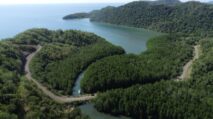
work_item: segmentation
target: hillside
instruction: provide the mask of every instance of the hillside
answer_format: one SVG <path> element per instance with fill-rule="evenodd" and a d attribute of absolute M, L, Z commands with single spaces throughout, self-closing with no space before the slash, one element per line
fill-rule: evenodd
<path fill-rule="evenodd" d="M 168 5 L 173 5 L 180 4 L 182 2 L 178 0 L 158 0 L 156 1 L 149 1 L 154 5 L 159 5 L 163 4 Z"/>
<path fill-rule="evenodd" d="M 104 91 L 117 88 L 125 88 L 137 84 L 146 84 L 150 83 L 157 82 L 163 79 L 168 80 L 174 79 L 178 77 L 182 71 L 183 65 L 191 59 L 193 53 L 192 52 L 193 49 L 191 44 L 187 42 L 190 39 L 195 41 L 195 38 L 187 38 L 182 36 L 176 35 L 171 35 L 167 36 L 160 36 L 149 40 L 147 44 L 147 50 L 139 55 L 129 55 L 116 56 L 108 57 L 98 61 L 90 66 L 87 70 L 81 83 L 81 88 L 86 92 L 95 93 L 99 91 Z"/>
<path fill-rule="evenodd" d="M 118 54 L 123 54 L 124 50 L 109 43 L 102 38 L 94 34 L 77 31 L 70 30 L 66 31 L 59 30 L 57 31 L 53 31 L 45 29 L 33 29 L 24 32 L 16 36 L 15 40 L 14 42 L 18 44 L 38 45 L 39 44 L 43 46 L 42 50 L 35 57 L 30 65 L 30 67 L 33 77 L 43 83 L 49 88 L 57 92 L 61 92 L 61 94 L 71 94 L 74 83 L 78 75 L 89 65 L 97 60 L 107 56 Z"/>
<path fill-rule="evenodd" d="M 89 17 L 89 15 L 91 14 L 87 13 L 76 13 L 68 15 L 62 18 L 65 20 L 74 19 L 90 18 Z"/>
<path fill-rule="evenodd" d="M 67 15 L 63 17 L 63 20 L 67 20 L 78 19 L 89 18 L 90 17 L 91 13 L 87 13 L 81 12 L 79 13 L 75 13 Z M 149 1 L 149 4 L 152 5 L 176 5 L 182 3 L 178 0 L 158 0 L 156 1 Z"/>
<path fill-rule="evenodd" d="M 87 103 L 88 100 L 78 100 L 83 96 L 92 96 L 88 103 L 92 105 L 99 111 L 105 113 L 108 118 L 110 114 L 118 116 L 120 115 L 130 117 L 133 119 L 213 119 L 213 14 L 213 5 L 196 2 L 181 3 L 179 0 L 160 0 L 156 2 L 146 2 L 142 1 L 134 2 L 118 7 L 108 7 L 88 13 L 79 13 L 68 15 L 63 19 L 74 19 L 90 17 L 91 21 L 108 23 L 150 29 L 166 33 L 160 36 L 154 37 L 146 41 L 147 49 L 139 54 L 126 54 L 123 48 L 114 45 L 108 42 L 103 38 L 93 33 L 85 32 L 74 30 L 51 30 L 39 28 L 35 29 L 30 29 L 18 34 L 14 37 L 0 41 L 0 119 L 87 119 L 91 118 L 82 113 L 78 106 Z M 80 96 L 71 95 L 75 83 L 78 77 L 80 77 L 80 82 L 81 90 L 77 90 Z M 90 113 L 99 118 L 96 112 L 90 108 L 86 108 Z M 133 39 L 128 33 L 136 30 L 126 32 L 129 39 Z M 74 102 L 67 99 L 79 98 Z M 112 30 L 107 33 L 113 37 Z M 115 32 L 122 36 L 122 32 Z"/>
<path fill-rule="evenodd" d="M 69 94 L 72 90 L 73 83 L 80 72 L 90 64 L 103 57 L 124 53 L 124 50 L 109 43 L 102 38 L 94 34 L 90 33 L 72 30 L 64 31 L 61 30 L 53 31 L 46 29 L 30 29 L 12 38 L 0 41 L 0 98 L 1 96 L 0 104 L 0 119 L 60 119 L 58 118 L 67 119 L 88 119 L 88 116 L 82 115 L 80 110 L 74 107 L 79 103 L 60 104 L 51 99 L 37 87 L 38 85 L 29 78 L 29 73 L 32 72 L 33 78 L 42 84 L 46 84 L 45 87 L 56 90 L 60 90 L 64 94 Z M 29 62 L 28 56 L 32 58 L 32 62 Z M 38 51 L 37 46 L 41 46 Z M 33 53 L 35 54 L 35 58 L 33 58 Z M 27 77 L 30 80 L 26 80 Z"/>
<path fill-rule="evenodd" d="M 134 2 L 118 7 L 107 7 L 100 10 L 93 11 L 90 16 L 91 16 L 91 21 L 103 22 L 108 23 L 121 25 L 125 25 L 135 27 L 150 29 L 162 32 L 173 33 L 181 32 L 184 33 L 191 33 L 201 35 L 212 35 L 213 33 L 213 7 L 212 5 L 196 2 L 190 2 L 172 5 L 167 5 L 163 4 L 159 5 L 150 4 L 150 2 L 149 2 L 137 1 L 139 2 Z"/>
<path fill-rule="evenodd" d="M 24 74 L 24 70 L 23 66 L 25 65 L 25 59 L 27 55 L 35 50 L 33 47 L 26 45 L 22 44 L 22 45 L 14 43 L 15 39 L 8 39 L 4 41 L 0 41 L 0 119 L 57 119 L 61 118 L 66 119 L 76 119 L 74 118 L 83 119 L 90 119 L 86 116 L 81 114 L 81 112 L 78 108 L 73 110 L 74 104 L 59 104 L 51 100 L 47 97 L 31 82 L 25 79 Z"/>
<path fill-rule="evenodd" d="M 213 119 L 213 106 L 212 89 L 213 63 L 212 64 L 213 59 L 212 55 L 213 49 L 213 38 L 208 38 L 200 41 L 199 44 L 201 44 L 201 54 L 200 58 L 195 61 L 193 65 L 192 75 L 191 78 L 185 81 L 168 81 L 162 80 L 162 81 L 146 85 L 135 85 L 131 87 L 125 89 L 121 89 L 111 90 L 104 93 L 100 93 L 95 100 L 95 105 L 98 110 L 116 115 L 122 114 L 133 117 L 135 119 Z"/>
<path fill-rule="evenodd" d="M 1 90 L 0 94 L 1 98 L 0 119 L 31 119 L 35 118 L 56 119 L 60 118 L 65 119 L 88 119 L 88 116 L 82 115 L 79 109 L 72 109 L 76 104 L 59 104 L 50 99 L 30 81 L 25 80 L 23 66 L 25 65 L 27 56 L 36 50 L 34 46 L 42 46 L 42 49 L 34 57 L 30 69 L 34 78 L 51 89 L 59 91 L 63 94 L 68 94 L 72 87 L 72 83 L 75 81 L 75 77 L 83 70 L 88 67 L 86 71 L 85 76 L 81 83 L 82 88 L 85 92 L 98 93 L 94 101 L 95 107 L 100 111 L 116 115 L 124 115 L 132 117 L 136 119 L 189 119 L 187 118 L 199 119 L 203 117 L 207 119 L 212 119 L 213 100 L 211 96 L 212 92 L 212 53 L 213 43 L 211 38 L 200 40 L 202 38 L 188 35 L 178 35 L 173 34 L 156 37 L 149 40 L 147 44 L 148 50 L 138 55 L 134 55 L 130 54 L 122 55 L 124 52 L 122 48 L 113 45 L 107 42 L 99 36 L 89 33 L 71 30 L 65 31 L 60 30 L 54 31 L 43 29 L 31 29 L 17 35 L 16 37 L 0 42 L 0 62 L 0 72 Z M 201 56 L 193 62 L 191 77 L 183 82 L 176 80 L 183 70 L 184 65 L 193 58 L 193 46 L 198 44 L 201 45 Z"/>

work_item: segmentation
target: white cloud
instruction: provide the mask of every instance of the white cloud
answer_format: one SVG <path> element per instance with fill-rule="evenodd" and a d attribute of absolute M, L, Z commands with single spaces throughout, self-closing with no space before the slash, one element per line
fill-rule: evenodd
<path fill-rule="evenodd" d="M 0 4 L 42 4 L 57 3 L 125 3 L 130 2 L 135 0 L 0 0 Z M 209 0 L 200 0 L 198 1 L 202 1 L 205 2 Z M 187 0 L 181 0 L 184 1 L 189 1 Z"/>

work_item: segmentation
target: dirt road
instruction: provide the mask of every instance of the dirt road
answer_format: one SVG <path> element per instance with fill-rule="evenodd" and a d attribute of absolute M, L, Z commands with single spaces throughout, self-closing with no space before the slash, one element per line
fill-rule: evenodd
<path fill-rule="evenodd" d="M 26 78 L 36 84 L 37 87 L 41 90 L 42 90 L 42 92 L 53 100 L 59 103 L 69 103 L 79 101 L 85 101 L 90 100 L 94 98 L 95 98 L 95 96 L 89 95 L 84 95 L 76 97 L 58 96 L 54 94 L 54 93 L 49 90 L 48 89 L 48 88 L 44 86 L 39 82 L 32 77 L 29 66 L 31 61 L 36 54 L 42 49 L 42 46 L 38 45 L 37 47 L 36 45 L 36 51 L 27 56 L 26 60 L 25 69 L 26 74 Z"/>
<path fill-rule="evenodd" d="M 178 77 L 178 80 L 185 80 L 190 78 L 192 67 L 193 62 L 197 59 L 199 58 L 200 52 L 199 54 L 200 45 L 196 45 L 195 47 L 194 45 L 194 55 L 193 59 L 188 62 L 186 62 L 188 63 L 184 65 L 182 74 L 180 74 L 182 75 Z"/>

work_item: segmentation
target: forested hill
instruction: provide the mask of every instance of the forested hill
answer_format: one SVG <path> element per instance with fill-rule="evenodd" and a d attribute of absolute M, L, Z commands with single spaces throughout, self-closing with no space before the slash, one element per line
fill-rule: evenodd
<path fill-rule="evenodd" d="M 111 44 L 104 39 L 92 33 L 88 33 L 79 31 L 71 30 L 63 31 L 61 30 L 53 31 L 45 29 L 31 29 L 17 35 L 12 41 L 17 44 L 32 45 L 43 45 L 41 50 L 32 61 L 30 65 L 31 72 L 33 77 L 34 78 L 47 86 L 48 88 L 56 93 L 64 94 L 67 95 L 72 93 L 72 89 L 75 81 L 80 73 L 87 67 L 92 63 L 99 59 L 101 59 L 105 57 L 114 55 L 123 54 L 125 51 L 120 47 L 115 46 Z"/>
<path fill-rule="evenodd" d="M 87 13 L 76 13 L 68 15 L 62 18 L 65 20 L 74 19 L 90 18 L 89 17 L 89 15 L 91 14 Z"/>
<path fill-rule="evenodd" d="M 67 15 L 63 17 L 63 20 L 67 20 L 78 19 L 89 18 L 90 17 L 90 13 L 78 12 L 80 13 L 74 13 Z M 160 5 L 164 4 L 169 5 L 174 5 L 182 3 L 178 0 L 158 0 L 156 1 L 149 1 L 150 4 L 155 5 Z"/>
<path fill-rule="evenodd" d="M 93 11 L 91 14 L 91 21 L 94 21 L 110 23 L 114 24 L 131 26 L 136 27 L 150 29 L 162 32 L 168 32 L 166 33 L 173 32 L 192 33 L 202 35 L 213 34 L 213 5 L 196 2 L 189 2 L 172 5 L 160 4 L 151 4 L 151 2 L 138 1 L 136 2 L 132 2 L 128 4 L 118 7 L 107 7 L 100 10 Z"/>
<path fill-rule="evenodd" d="M 79 109 L 73 109 L 74 105 L 72 104 L 59 104 L 50 99 L 45 95 L 30 81 L 26 80 L 25 76 L 24 67 L 26 61 L 26 57 L 36 49 L 32 45 L 39 43 L 47 43 L 51 41 L 51 44 L 58 48 L 51 50 L 52 54 L 48 55 L 44 54 L 44 58 L 49 57 L 60 56 L 57 54 L 64 46 L 61 42 L 61 46 L 54 44 L 52 40 L 48 38 L 53 38 L 50 33 L 56 37 L 56 32 L 52 32 L 48 30 L 33 29 L 35 30 L 30 30 L 18 35 L 18 36 L 13 38 L 0 41 L 0 119 L 89 119 L 87 116 L 83 115 Z M 73 32 L 76 34 L 74 37 L 81 35 L 79 38 L 85 41 L 93 41 L 95 40 L 90 40 L 94 35 L 89 34 L 76 31 L 66 31 L 68 32 L 64 34 L 73 34 Z M 58 37 L 58 41 L 54 41 L 55 42 L 63 41 L 67 43 L 66 46 L 70 46 L 69 45 L 68 41 L 73 42 L 71 38 L 66 40 L 62 39 L 63 38 L 60 34 L 60 40 Z M 72 49 L 66 48 L 66 51 Z"/>
<path fill-rule="evenodd" d="M 83 32 L 74 30 L 69 30 L 65 31 L 61 30 L 56 30 L 38 29 L 31 29 L 19 34 L 14 37 L 0 41 L 0 119 L 90 119 L 87 116 L 82 114 L 80 110 L 76 108 L 73 110 L 76 104 L 68 103 L 70 104 L 59 104 L 45 95 L 33 82 L 27 79 L 24 68 L 26 64 L 27 57 L 36 50 L 36 45 L 42 46 L 42 49 L 37 53 L 30 63 L 30 71 L 26 72 L 32 73 L 34 80 L 37 80 L 51 90 L 58 90 L 63 91 L 64 94 L 71 92 L 72 87 L 76 78 L 83 69 L 92 63 L 101 58 L 113 55 L 123 54 L 124 50 L 107 42 L 106 40 L 92 33 Z"/>
<path fill-rule="evenodd" d="M 149 1 L 153 3 L 152 4 L 158 5 L 157 4 L 159 5 L 160 4 L 173 5 L 182 3 L 178 0 L 159 0 L 155 1 Z"/>

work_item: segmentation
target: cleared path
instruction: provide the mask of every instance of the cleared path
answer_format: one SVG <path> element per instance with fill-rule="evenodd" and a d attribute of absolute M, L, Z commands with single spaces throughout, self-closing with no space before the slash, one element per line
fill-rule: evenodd
<path fill-rule="evenodd" d="M 194 55 L 193 59 L 192 59 L 188 62 L 186 62 L 188 63 L 184 65 L 182 74 L 178 77 L 178 80 L 185 80 L 190 78 L 191 73 L 192 69 L 192 65 L 195 60 L 199 58 L 200 55 L 199 50 L 200 52 L 199 48 L 200 50 L 200 45 L 196 45 L 195 47 L 194 45 Z"/>
<path fill-rule="evenodd" d="M 60 96 L 56 95 L 52 92 L 46 87 L 44 86 L 39 82 L 32 77 L 29 66 L 31 61 L 36 54 L 42 49 L 42 46 L 38 45 L 39 46 L 30 46 L 36 48 L 36 51 L 27 56 L 26 61 L 25 67 L 26 77 L 29 80 L 35 83 L 38 88 L 47 96 L 51 98 L 53 100 L 59 103 L 70 103 L 80 101 L 87 101 L 92 99 L 96 97 L 92 95 L 82 95 L 77 97 L 71 96 L 70 97 L 66 96 Z M 199 51 L 200 45 L 196 45 L 195 47 L 194 45 L 194 55 L 193 59 L 188 62 L 184 65 L 182 74 L 178 78 L 177 80 L 184 80 L 190 78 L 192 67 L 193 62 L 197 59 L 199 58 Z"/>
<path fill-rule="evenodd" d="M 27 56 L 26 60 L 25 69 L 26 74 L 26 78 L 36 84 L 36 85 L 45 95 L 49 97 L 53 100 L 59 103 L 68 103 L 80 101 L 87 101 L 92 99 L 96 97 L 95 96 L 89 95 L 84 95 L 76 97 L 60 96 L 56 95 L 52 92 L 49 90 L 48 89 L 48 88 L 44 86 L 39 82 L 32 77 L 29 66 L 31 61 L 36 54 L 42 49 L 42 46 L 38 45 L 39 46 L 31 46 L 36 48 L 36 51 Z"/>

